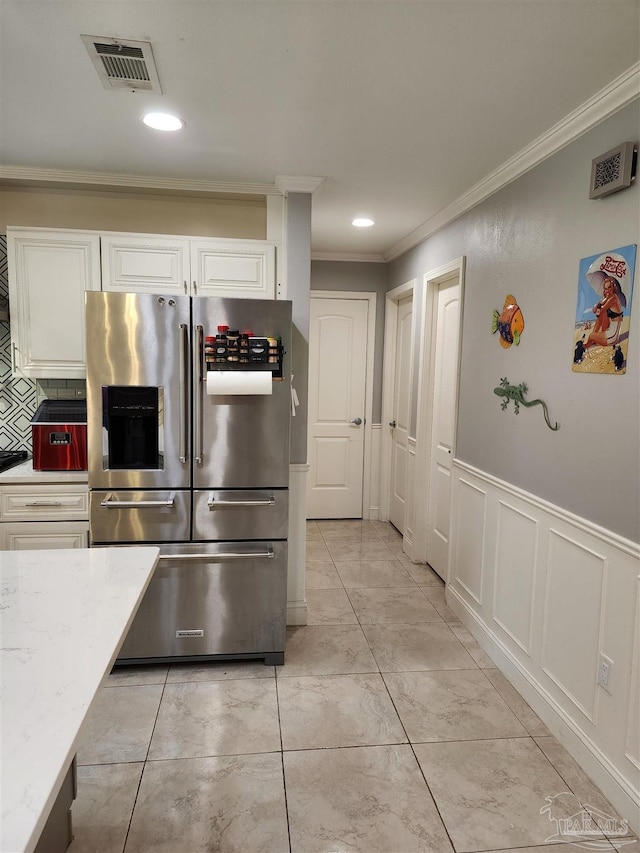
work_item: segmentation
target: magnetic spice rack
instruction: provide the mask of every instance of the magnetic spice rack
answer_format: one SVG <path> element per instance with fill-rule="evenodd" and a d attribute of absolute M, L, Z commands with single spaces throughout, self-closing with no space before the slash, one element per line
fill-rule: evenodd
<path fill-rule="evenodd" d="M 271 353 L 268 350 L 263 353 L 249 353 L 249 362 L 210 361 L 206 361 L 206 367 L 207 371 L 229 372 L 240 371 L 257 371 L 262 372 L 271 371 L 273 380 L 283 380 L 283 362 L 286 351 L 280 342 L 277 346 L 277 361 L 273 362 L 269 362 L 269 357 L 274 358 L 273 351 L 274 347 L 270 347 Z"/>

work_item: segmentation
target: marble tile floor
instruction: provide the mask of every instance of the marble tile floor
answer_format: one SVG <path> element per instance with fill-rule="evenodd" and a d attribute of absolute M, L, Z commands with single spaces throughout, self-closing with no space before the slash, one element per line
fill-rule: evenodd
<path fill-rule="evenodd" d="M 487 656 L 445 603 L 443 582 L 428 566 L 413 566 L 403 554 L 401 536 L 387 523 L 354 521 L 307 522 L 307 590 L 309 625 L 288 630 L 284 667 L 272 668 L 259 663 L 160 666 L 121 669 L 110 675 L 83 734 L 78 753 L 79 796 L 73 807 L 74 839 L 69 853 L 199 853 L 205 851 L 248 853 L 413 853 L 568 853 L 585 850 L 640 852 L 640 843 L 630 832 L 618 837 L 619 816 Z M 560 832 L 570 816 L 580 821 L 588 842 Z M 604 815 L 612 818 L 602 831 Z"/>

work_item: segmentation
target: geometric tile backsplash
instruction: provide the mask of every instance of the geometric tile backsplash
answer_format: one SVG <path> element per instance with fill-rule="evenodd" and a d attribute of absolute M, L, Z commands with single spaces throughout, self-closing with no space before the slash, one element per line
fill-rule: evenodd
<path fill-rule="evenodd" d="M 30 421 L 37 407 L 36 381 L 11 376 L 11 347 L 10 328 L 8 323 L 0 322 L 0 449 L 5 450 L 23 449 L 31 452 L 31 430 Z M 3 234 L 0 238 L 0 297 L 3 301 L 8 299 L 7 237 Z"/>
<path fill-rule="evenodd" d="M 35 380 L 11 376 L 11 348 L 10 327 L 7 322 L 0 322 L 0 450 L 10 450 L 23 449 L 31 453 L 31 419 L 41 401 L 48 398 L 71 398 L 84 397 L 86 393 L 86 385 L 84 380 Z M 8 280 L 7 241 L 5 235 L 0 235 L 0 303 L 8 299 Z"/>

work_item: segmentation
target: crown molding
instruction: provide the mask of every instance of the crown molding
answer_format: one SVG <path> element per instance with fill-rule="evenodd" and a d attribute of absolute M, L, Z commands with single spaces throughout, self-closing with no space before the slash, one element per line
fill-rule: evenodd
<path fill-rule="evenodd" d="M 505 186 L 518 178 L 636 99 L 640 96 L 640 63 L 636 63 L 612 82 L 519 152 L 449 205 L 440 211 L 384 253 L 385 262 L 394 260 Z"/>
<path fill-rule="evenodd" d="M 350 262 L 373 263 L 385 263 L 385 257 L 381 254 L 336 253 L 326 252 L 311 252 L 311 261 L 329 261 Z"/>
<path fill-rule="evenodd" d="M 68 186 L 86 186 L 121 189 L 142 189 L 156 191 L 182 192 L 241 195 L 279 195 L 280 191 L 274 184 L 262 183 L 249 183 L 166 178 L 160 177 L 80 171 L 60 170 L 15 166 L 0 165 L 0 181 L 10 181 L 19 184 L 25 183 L 34 184 L 64 184 Z"/>
<path fill-rule="evenodd" d="M 313 194 L 319 190 L 325 179 L 324 177 L 304 176 L 297 176 L 277 175 L 275 179 L 275 186 L 281 194 L 286 196 L 288 192 L 297 193 L 308 193 Z"/>

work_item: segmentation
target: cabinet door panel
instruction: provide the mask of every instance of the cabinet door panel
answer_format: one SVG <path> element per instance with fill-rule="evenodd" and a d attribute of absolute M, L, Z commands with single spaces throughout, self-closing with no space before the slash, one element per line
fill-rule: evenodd
<path fill-rule="evenodd" d="M 245 298 L 260 298 L 271 299 L 275 298 L 275 245 L 261 241 L 199 241 L 193 240 L 192 245 L 191 266 L 193 291 L 194 295 Z"/>
<path fill-rule="evenodd" d="M 97 235 L 49 231 L 17 231 L 13 233 L 8 228 L 8 251 L 12 346 L 15 373 L 32 378 L 85 378 L 84 291 L 100 289 L 99 239 Z"/>
<path fill-rule="evenodd" d="M 187 292 L 189 285 L 189 240 L 173 239 L 169 237 L 140 236 L 105 236 L 101 238 L 102 254 L 102 290 L 107 291 L 165 293 L 183 294 Z"/>
<path fill-rule="evenodd" d="M 88 522 L 24 522 L 22 523 L 10 523 L 0 524 L 0 543 L 3 550 L 40 550 L 86 548 L 88 544 Z"/>

